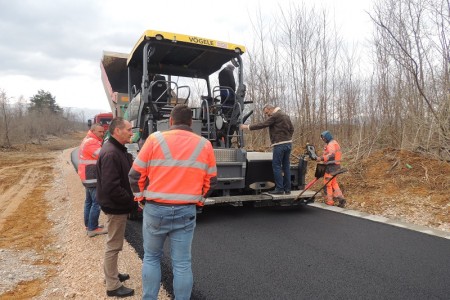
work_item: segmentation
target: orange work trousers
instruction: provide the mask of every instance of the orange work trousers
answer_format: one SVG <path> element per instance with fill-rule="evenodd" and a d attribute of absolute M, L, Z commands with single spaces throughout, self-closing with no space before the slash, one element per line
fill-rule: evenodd
<path fill-rule="evenodd" d="M 326 184 L 326 186 L 324 186 L 325 200 L 327 202 L 335 201 L 332 199 L 335 197 L 339 197 L 344 198 L 344 197 L 340 188 L 337 181 L 337 177 L 334 177 L 331 181 L 327 182 L 333 176 L 329 173 L 325 173 L 324 176 L 324 184 Z"/>

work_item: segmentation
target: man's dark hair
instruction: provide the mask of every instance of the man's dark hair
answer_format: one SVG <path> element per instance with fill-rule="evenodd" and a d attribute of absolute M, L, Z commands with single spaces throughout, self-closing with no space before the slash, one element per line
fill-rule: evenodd
<path fill-rule="evenodd" d="M 184 125 L 191 126 L 192 120 L 192 111 L 188 106 L 183 104 L 179 104 L 174 107 L 171 112 L 171 116 L 173 121 L 173 125 Z"/>
<path fill-rule="evenodd" d="M 113 135 L 114 133 L 115 128 L 118 128 L 123 129 L 125 127 L 124 120 L 122 117 L 117 117 L 113 119 L 110 124 L 109 129 L 110 134 Z"/>

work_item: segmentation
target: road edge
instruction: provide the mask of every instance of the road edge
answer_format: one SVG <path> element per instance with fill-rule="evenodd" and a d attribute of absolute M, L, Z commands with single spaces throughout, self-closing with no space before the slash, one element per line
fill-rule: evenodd
<path fill-rule="evenodd" d="M 430 235 L 439 237 L 450 240 L 450 233 L 445 231 L 440 230 L 424 226 L 406 222 L 401 220 L 396 220 L 381 216 L 374 215 L 367 213 L 359 211 L 344 208 L 340 208 L 335 206 L 330 206 L 320 203 L 315 202 L 307 205 L 312 206 L 318 208 L 336 212 L 341 213 L 352 216 L 365 219 L 372 221 L 386 224 L 419 232 Z"/>

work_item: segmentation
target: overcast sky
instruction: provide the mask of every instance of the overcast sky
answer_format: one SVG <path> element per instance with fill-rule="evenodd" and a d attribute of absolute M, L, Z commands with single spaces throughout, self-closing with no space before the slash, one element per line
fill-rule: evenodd
<path fill-rule="evenodd" d="M 250 46 L 252 32 L 250 19 L 255 19 L 255 9 L 260 7 L 263 17 L 270 19 L 281 6 L 287 5 L 290 1 L 258 0 L 228 0 L 220 2 L 209 0 L 170 0 L 166 1 L 140 0 L 0 0 L 0 88 L 13 100 L 23 96 L 28 99 L 42 89 L 52 94 L 60 106 L 110 110 L 100 77 L 99 63 L 104 50 L 128 53 L 145 30 L 152 29 L 191 35 Z M 319 8 L 324 7 L 336 16 L 336 22 L 346 39 L 350 42 L 360 41 L 369 31 L 370 23 L 366 11 L 371 9 L 372 0 L 310 0 L 304 2 L 309 4 L 313 3 Z"/>

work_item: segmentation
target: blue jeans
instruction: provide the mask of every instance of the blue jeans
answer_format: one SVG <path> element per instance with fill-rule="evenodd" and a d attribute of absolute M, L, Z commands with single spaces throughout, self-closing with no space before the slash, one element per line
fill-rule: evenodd
<path fill-rule="evenodd" d="M 290 160 L 290 156 L 292 147 L 292 143 L 286 143 L 284 144 L 276 145 L 273 147 L 273 151 L 272 166 L 274 175 L 275 185 L 275 191 L 281 191 L 290 192 L 291 190 Z"/>
<path fill-rule="evenodd" d="M 100 207 L 97 202 L 96 199 L 96 188 L 85 188 L 86 192 L 86 195 L 84 209 L 84 219 L 85 227 L 90 231 L 97 229 L 99 224 L 98 223 L 100 212 Z"/>
<path fill-rule="evenodd" d="M 142 273 L 143 299 L 157 300 L 161 279 L 161 258 L 163 254 L 163 246 L 167 237 L 170 242 L 170 251 L 173 275 L 173 289 L 176 300 L 190 299 L 193 285 L 193 275 L 191 265 L 191 249 L 195 226 L 196 226 L 196 205 L 167 206 L 148 203 L 144 206 L 143 217 L 143 239 L 144 255 Z"/>

